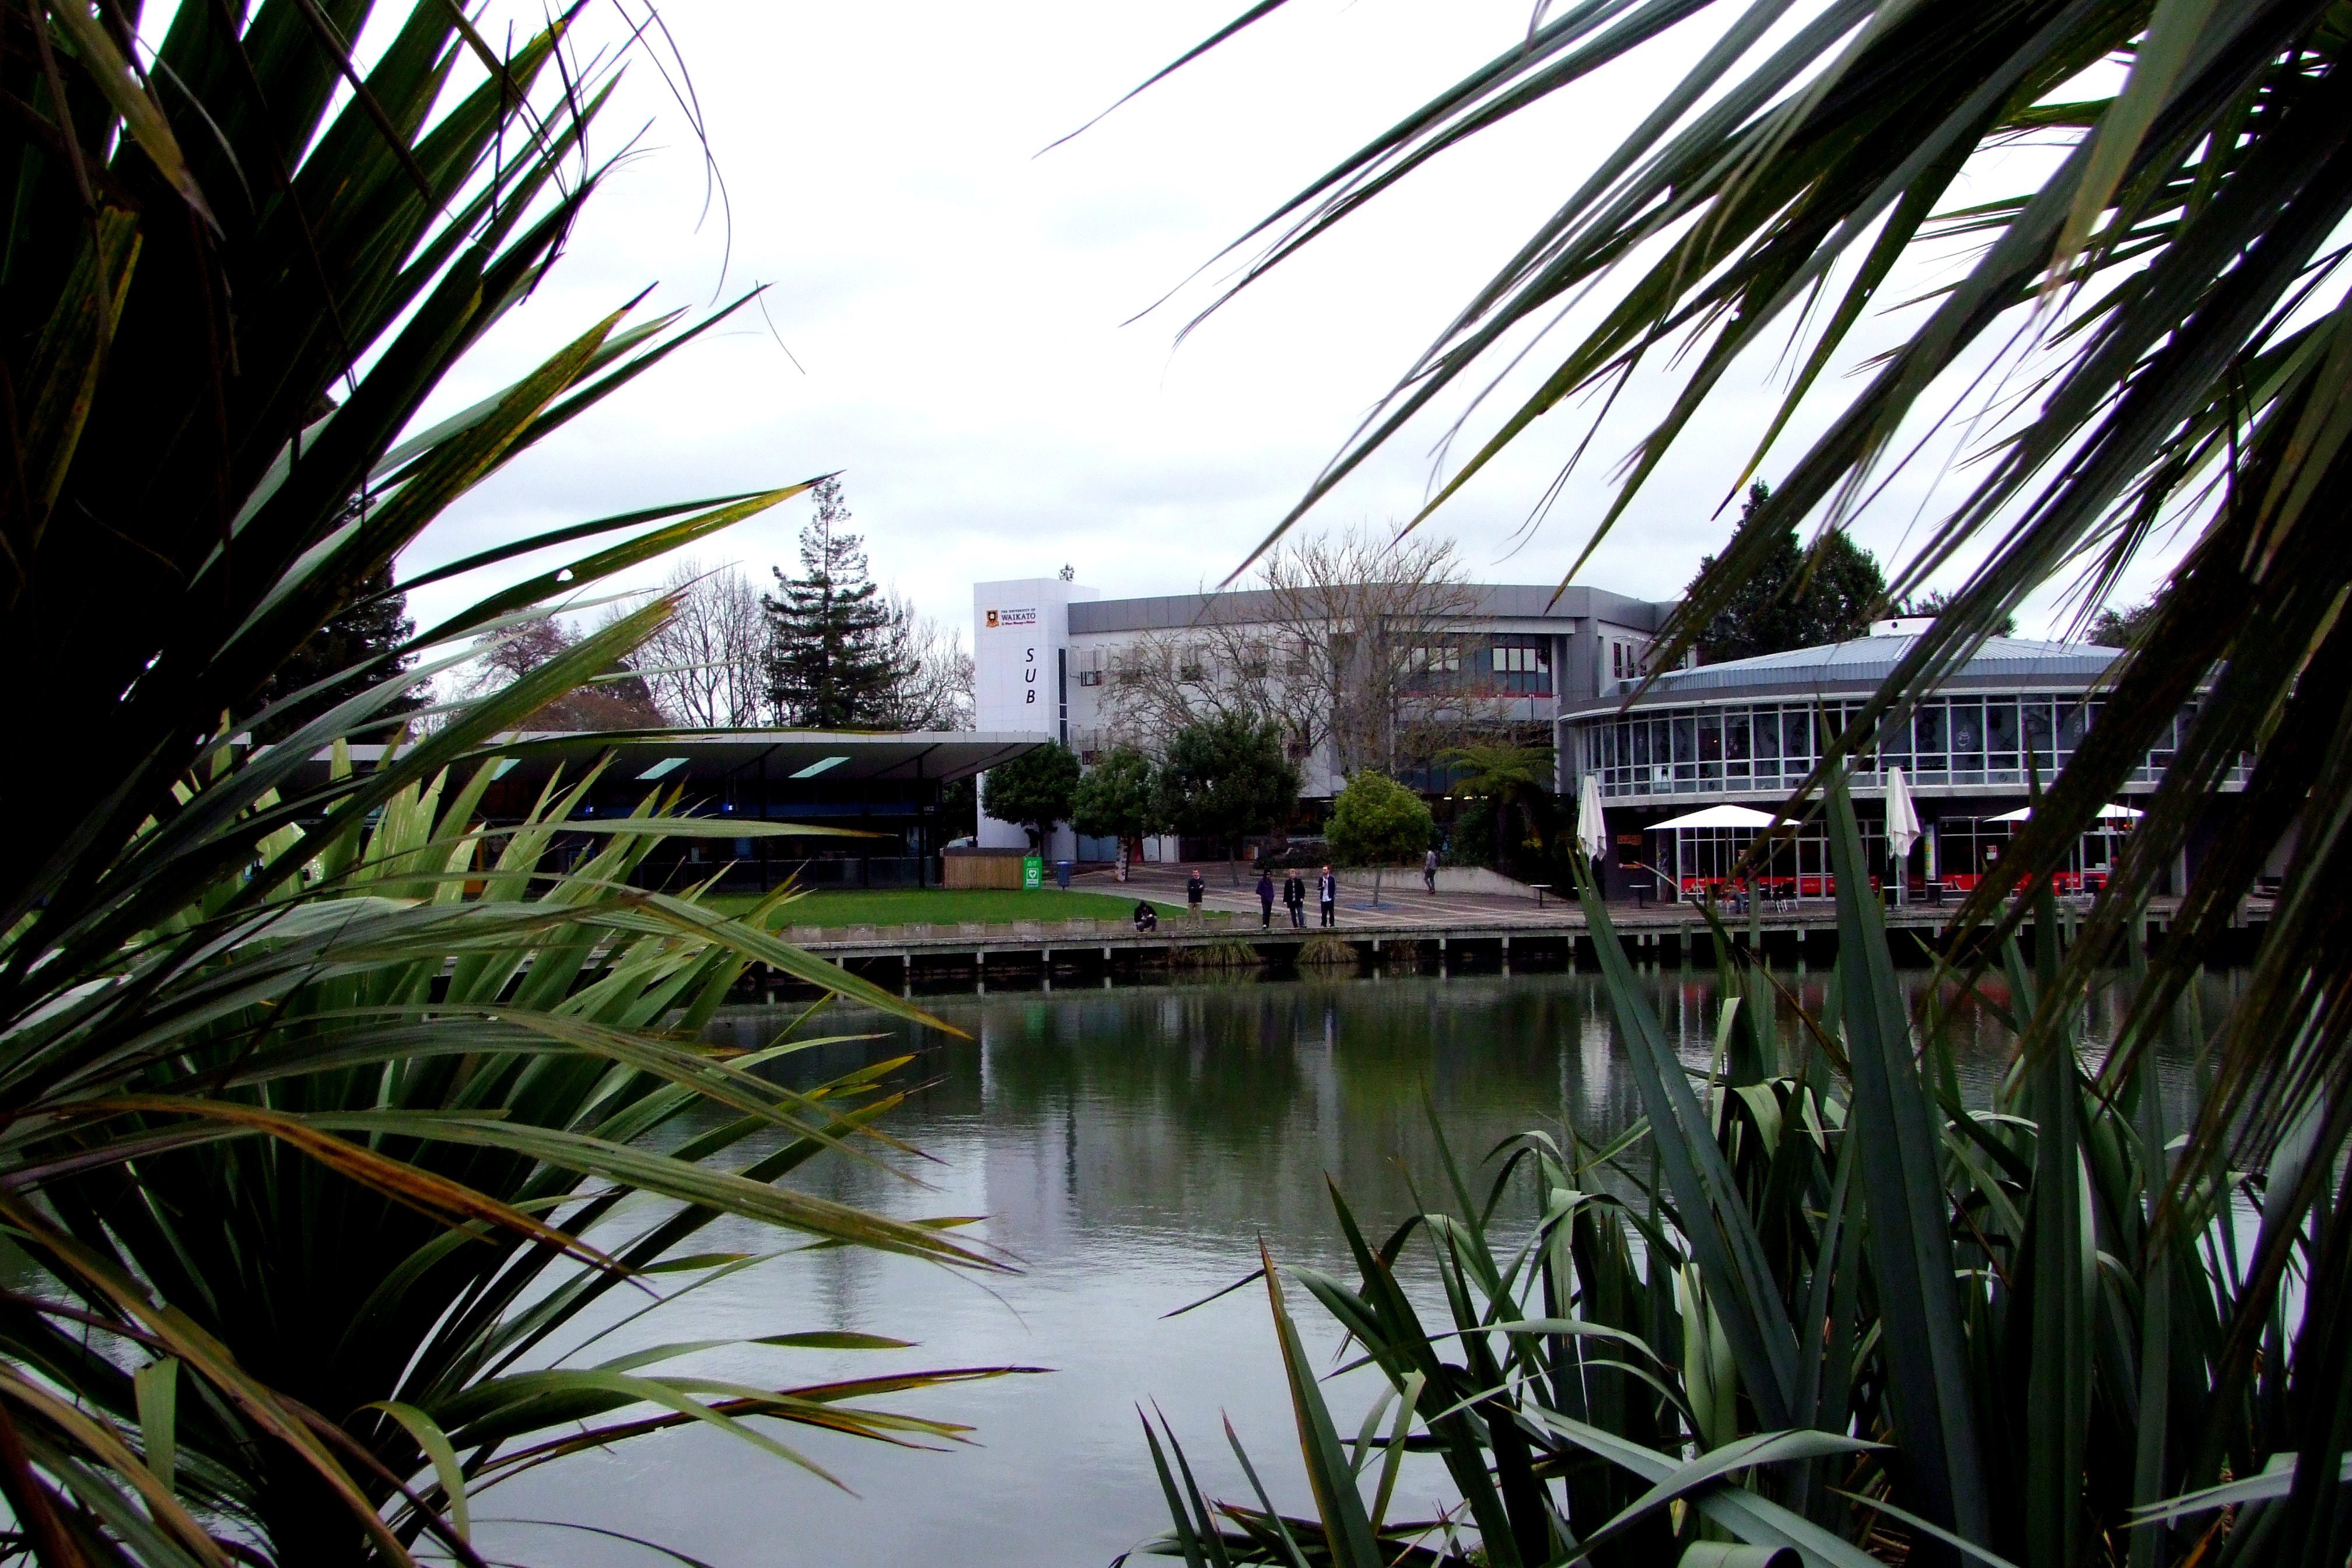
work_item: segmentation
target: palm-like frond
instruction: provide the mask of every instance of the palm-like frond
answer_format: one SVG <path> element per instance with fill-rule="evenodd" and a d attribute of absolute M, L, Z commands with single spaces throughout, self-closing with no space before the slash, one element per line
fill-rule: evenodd
<path fill-rule="evenodd" d="M 2292 845 L 2291 867 L 2242 1002 L 2218 1028 L 2218 1068 L 2180 1191 L 2285 1159 L 2297 1196 L 2330 1215 L 2326 1258 L 2352 1255 L 2352 1211 L 2324 1202 L 2330 1178 L 2290 1155 L 2304 1135 L 2336 1138 L 2352 1100 L 2352 633 L 2340 611 L 2352 574 L 2336 523 L 2352 500 L 2352 325 L 2342 227 L 2352 208 L 2352 13 L 2338 0 L 2013 0 L 1927 6 L 1897 0 L 1584 0 L 1370 142 L 1274 214 L 1244 242 L 1264 244 L 1241 288 L 1466 138 L 1578 86 L 1641 46 L 1703 16 L 1720 26 L 1655 104 L 1415 361 L 1276 534 L 1475 369 L 1490 373 L 1569 303 L 1591 299 L 1600 322 L 1562 347 L 1527 350 L 1541 376 L 1436 490 L 1435 507 L 1549 413 L 1612 390 L 1663 354 L 1685 366 L 1669 412 L 1641 437 L 1597 541 L 1653 476 L 1742 358 L 1791 331 L 1792 384 L 1731 492 L 1770 457 L 1785 475 L 1665 628 L 1671 666 L 1795 519 L 1842 524 L 1918 450 L 1906 427 L 1987 414 L 1979 478 L 1896 574 L 1895 595 L 1966 552 L 1979 564 L 1841 742 L 1854 748 L 2044 584 L 2071 574 L 2092 606 L 2171 521 L 2187 520 L 2195 541 L 2109 696 L 2099 725 L 1965 913 L 1971 921 L 2000 917 L 2004 897 L 2053 868 L 2161 733 L 2193 706 L 2175 762 L 2064 973 L 2041 990 L 2026 1054 L 2052 1052 L 2095 969 L 2205 823 L 2228 770 L 2253 760 L 2245 795 L 2221 820 L 2105 1077 L 2126 1078 L 2273 852 Z M 1774 449 L 1907 257 L 1958 239 L 1975 247 L 1801 452 Z M 2241 1363 L 2255 1356 L 2289 1262 L 2284 1242 L 2268 1247 L 2234 1310 Z M 2292 1346 L 2331 1387 L 2341 1360 L 2306 1334 Z M 1956 209 L 1947 200 L 1961 175 L 2010 189 Z M 1994 160 L 2020 136 L 2058 144 L 2056 159 Z M 2307 1475 L 2333 1469 L 2316 1426 Z M 2310 1537 L 2340 1542 L 2341 1512 Z"/>
<path fill-rule="evenodd" d="M 95 1420 L 136 1429 L 138 1380 L 61 1375 L 92 1325 L 167 1360 L 172 1378 L 250 1380 L 253 1405 L 324 1413 L 355 1453 L 301 1462 L 268 1442 L 263 1416 L 216 1396 L 183 1404 L 172 1446 L 211 1506 L 246 1522 L 283 1561 L 354 1561 L 364 1540 L 354 1492 L 404 1545 L 464 1507 L 467 1494 L 565 1452 L 699 1420 L 815 1470 L 806 1458 L 751 1424 L 756 1416 L 903 1441 L 955 1437 L 961 1428 L 876 1409 L 860 1396 L 1002 1372 L 971 1368 L 838 1385 L 758 1388 L 642 1369 L 706 1345 L 571 1364 L 577 1319 L 619 1285 L 675 1278 L 671 1257 L 717 1215 L 751 1216 L 818 1241 L 878 1247 L 961 1267 L 1000 1266 L 933 1226 L 891 1221 L 792 1190 L 785 1178 L 820 1152 L 875 1158 L 871 1121 L 893 1104 L 886 1064 L 807 1091 L 786 1090 L 756 1070 L 762 1062 L 823 1041 L 788 1037 L 740 1060 L 691 1043 L 737 976 L 772 943 L 761 924 L 705 916 L 690 899 L 618 891 L 671 820 L 656 799 L 566 874 L 540 873 L 587 780 L 551 792 L 527 821 L 487 837 L 474 810 L 496 760 L 481 761 L 452 792 L 446 773 L 406 784 L 385 801 L 372 828 L 292 829 L 281 849 L 316 869 L 254 908 L 236 899 L 127 944 L 128 961 L 18 1035 L 19 1062 L 42 1064 L 53 1082 L 43 1119 L 11 1128 L 0 1161 L 44 1205 L 11 1207 L 18 1242 L 65 1287 L 60 1305 L 21 1299 L 0 1311 L 8 1352 L 81 1394 Z M 596 1249 L 580 1241 L 634 1191 L 683 1205 Z M 775 1342 L 840 1349 L 860 1338 L 809 1332 Z M 768 1147 L 736 1172 L 717 1163 L 746 1139 Z M 756 1258 L 691 1259 L 694 1274 L 729 1273 Z M 843 976 L 835 985 L 904 1013 L 905 1005 Z"/>
<path fill-rule="evenodd" d="M 2210 1183 L 2175 1141 L 2152 1053 L 2101 1087 L 2073 1033 L 2003 1077 L 1988 1105 L 1963 1102 L 1955 1066 L 1965 1005 L 2029 1016 L 2068 962 L 2047 893 L 2030 956 L 2014 938 L 1981 987 L 1945 971 L 1908 1006 L 1866 879 L 1852 804 L 1833 779 L 1829 801 L 1843 943 L 1823 1010 L 1782 1033 L 1783 988 L 1718 927 L 1717 1049 L 1704 1073 L 1685 1064 L 1587 879 L 1584 902 L 1645 1116 L 1604 1143 L 1570 1128 L 1534 1130 L 1495 1149 L 1491 1184 L 1475 1191 L 1439 1136 L 1438 1192 L 1376 1247 L 1338 1193 L 1333 1194 L 1356 1278 L 1265 1268 L 1315 1515 L 1208 1500 L 1165 1423 L 1150 1436 L 1172 1527 L 1150 1551 L 1206 1563 L 1723 1564 L 1789 1551 L 1813 1568 L 1865 1568 L 1888 1557 L 1986 1565 L 2190 1563 L 2221 1548 L 2231 1563 L 2326 1562 L 2342 1454 L 2310 1440 L 2341 1420 L 2339 1269 L 2323 1214 L 2296 1190 L 2316 1166 L 2341 1194 L 2342 1130 L 2313 1128 L 2264 1178 Z M 1354 1436 L 1299 1354 L 1285 1277 L 1325 1309 L 1381 1384 Z M 1438 1453 L 1463 1503 L 1449 1518 L 1398 1525 L 1386 1517 L 1406 1451 Z M 2290 1356 L 2295 1321 L 2242 1245 L 2255 1226 L 2308 1283 L 2304 1336 Z M 1399 1282 L 1405 1249 L 1425 1240 L 1444 1299 L 1434 1322 Z M 2262 1354 L 2242 1355 L 2235 1328 L 2256 1310 Z M 2194 1035 L 2196 1014 L 2180 1007 L 2166 1026 Z M 2224 1473 L 2260 1484 L 2216 1492 Z"/>
<path fill-rule="evenodd" d="M 579 785 L 495 834 L 476 816 L 502 731 L 642 641 L 673 607 L 656 599 L 502 690 L 447 710 L 370 771 L 315 768 L 357 736 L 383 737 L 392 698 L 548 602 L 776 504 L 798 484 L 588 521 L 474 555 L 443 578 L 557 544 L 585 552 L 458 613 L 365 671 L 380 682 L 257 750 L 243 739 L 319 693 L 251 711 L 270 674 L 471 487 L 725 317 L 598 320 L 512 385 L 422 430 L 418 415 L 462 357 L 547 274 L 604 170 L 585 151 L 616 65 L 565 57 L 576 6 L 502 53 L 457 5 L 401 5 L 364 71 L 350 50 L 380 10 L 371 0 L 268 0 L 180 5 L 151 60 L 133 47 L 134 9 L 17 0 L 0 5 L 0 76 L 13 178 L 0 295 L 9 464 L 0 474 L 0 641 L 19 674 L 18 730 L 39 752 L 1 785 L 22 829 L 0 843 L 0 1227 L 43 1283 L 0 1300 L 0 1479 L 25 1548 L 49 1564 L 482 1561 L 468 1539 L 467 1493 L 581 1447 L 697 1421 L 799 1461 L 774 1422 L 922 1443 L 961 1429 L 876 1405 L 895 1392 L 1002 1369 L 740 1384 L 659 1366 L 695 1346 L 587 1361 L 576 1321 L 613 1291 L 749 1265 L 676 1254 L 715 1215 L 746 1215 L 809 1244 L 878 1247 L 964 1268 L 999 1266 L 935 1225 L 900 1224 L 796 1191 L 787 1178 L 808 1159 L 887 1152 L 872 1122 L 893 1100 L 868 1072 L 798 1093 L 694 1040 L 743 965 L 757 962 L 905 1014 L 904 1005 L 747 923 L 625 881 L 658 837 L 703 830 L 667 799 L 594 835 L 562 826 Z M 769 1348 L 882 1349 L 881 1342 L 793 1324 Z M 618 1205 L 641 1191 L 675 1206 L 640 1229 Z M 580 866 L 554 874 L 556 835 L 594 846 Z"/>

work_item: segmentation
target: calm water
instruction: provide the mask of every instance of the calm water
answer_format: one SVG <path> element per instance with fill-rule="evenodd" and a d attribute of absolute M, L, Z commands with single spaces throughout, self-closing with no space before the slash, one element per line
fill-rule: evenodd
<path fill-rule="evenodd" d="M 592 1360 L 646 1344 L 842 1327 L 919 1342 L 918 1351 L 845 1356 L 754 1349 L 709 1351 L 664 1368 L 776 1384 L 907 1368 L 1024 1363 L 1053 1373 L 898 1397 L 894 1407 L 974 1425 L 976 1447 L 915 1454 L 799 1429 L 771 1428 L 857 1490 L 855 1499 L 723 1435 L 683 1432 L 549 1468 L 480 1498 L 476 1518 L 563 1520 L 646 1537 L 722 1566 L 805 1561 L 1097 1568 L 1162 1525 L 1162 1510 L 1135 1408 L 1156 1401 L 1174 1423 L 1212 1490 L 1244 1495 L 1217 1422 L 1229 1414 L 1283 1506 L 1304 1504 L 1304 1487 L 1261 1290 L 1244 1290 L 1182 1318 L 1162 1317 L 1247 1273 L 1261 1237 L 1280 1261 L 1346 1268 L 1324 1183 L 1327 1172 L 1381 1234 L 1409 1209 L 1413 1179 L 1435 1200 L 1439 1176 L 1423 1088 L 1458 1154 L 1471 1162 L 1514 1131 L 1567 1121 L 1591 1136 L 1622 1126 L 1638 1109 L 1597 976 L 1560 975 L 1269 982 L 929 998 L 925 1004 L 973 1037 L 942 1041 L 874 1015 L 833 1012 L 820 1032 L 878 1031 L 881 1040 L 827 1047 L 802 1069 L 815 1078 L 916 1048 L 927 1089 L 889 1121 L 890 1131 L 937 1158 L 919 1186 L 843 1159 L 819 1163 L 808 1184 L 830 1195 L 903 1215 L 986 1215 L 977 1233 L 1022 1259 L 1021 1275 L 981 1282 L 921 1264 L 844 1250 L 784 1255 L 682 1299 L 599 1343 Z M 611 1537 L 516 1524 L 485 1527 L 485 1542 L 537 1561 L 631 1564 L 661 1560 Z M 1712 979 L 1667 970 L 1652 983 L 1691 1060 L 1704 1066 L 1713 1039 Z M 2005 1041 L 1990 1012 L 1969 1016 L 1969 1089 L 1984 1098 Z M 731 1014 L 717 1032 L 746 1045 L 766 1041 L 793 1016 L 781 1008 Z M 775 1236 L 741 1225 L 706 1230 L 696 1249 L 764 1249 Z M 1293 1303 L 1313 1350 L 1336 1352 L 1339 1338 L 1310 1303 Z M 1437 1476 L 1408 1474 L 1404 1493 L 1423 1505 L 1442 1489 Z M 2087 1020 L 2095 1040 L 2114 1022 L 2104 1000 Z"/>

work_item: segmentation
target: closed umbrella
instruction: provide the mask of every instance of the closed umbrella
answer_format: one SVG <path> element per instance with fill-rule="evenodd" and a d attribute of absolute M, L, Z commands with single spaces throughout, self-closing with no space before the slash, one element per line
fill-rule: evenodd
<path fill-rule="evenodd" d="M 1921 826 L 1901 767 L 1888 767 L 1885 799 L 1886 833 L 1895 865 L 1898 904 L 1906 900 L 1907 894 L 1907 866 L 1909 854 L 1921 836 Z"/>
<path fill-rule="evenodd" d="M 1581 777 L 1577 827 L 1578 840 L 1589 859 L 1598 861 L 1604 858 L 1610 847 L 1597 773 L 1587 773 Z"/>

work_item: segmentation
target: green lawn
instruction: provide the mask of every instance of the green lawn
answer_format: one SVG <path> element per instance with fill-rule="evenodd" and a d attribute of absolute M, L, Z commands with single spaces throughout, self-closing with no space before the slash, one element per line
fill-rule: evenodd
<path fill-rule="evenodd" d="M 962 921 L 1007 922 L 1021 920 L 1093 919 L 1121 921 L 1130 919 L 1136 900 L 1118 896 L 1048 889 L 1034 892 L 994 889 L 965 890 L 929 889 L 832 890 L 813 892 L 792 901 L 781 911 L 780 924 L 843 927 L 858 924 L 896 925 L 927 921 L 943 925 Z M 758 895 L 719 895 L 709 901 L 727 913 L 740 913 L 758 902 Z M 1163 920 L 1181 912 L 1178 906 L 1159 904 Z"/>

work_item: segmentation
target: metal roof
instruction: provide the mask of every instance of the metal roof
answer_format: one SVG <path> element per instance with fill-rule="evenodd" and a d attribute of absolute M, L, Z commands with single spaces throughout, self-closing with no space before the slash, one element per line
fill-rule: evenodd
<path fill-rule="evenodd" d="M 1069 631 L 1074 635 L 1179 629 L 1203 625 L 1246 624 L 1276 619 L 1276 595 L 1265 589 L 1113 600 L 1074 601 L 1068 605 Z M 1458 618 L 1464 622 L 1536 619 L 1563 623 L 1596 617 L 1637 631 L 1655 631 L 1674 605 L 1633 599 L 1592 587 L 1516 584 L 1471 584 L 1465 589 L 1474 601 Z"/>
<path fill-rule="evenodd" d="M 1869 691 L 1883 684 L 1917 641 L 1917 636 L 1877 636 L 1661 673 L 1631 706 L 1640 709 L 1697 701 L 1720 701 L 1745 695 L 1813 696 Z M 2102 679 L 2123 650 L 2101 646 L 1996 637 L 1984 642 L 1969 658 L 1937 682 L 1936 689 L 2041 686 L 2084 689 Z M 1608 682 L 1599 702 L 1583 705 L 1569 717 L 1618 710 L 1640 686 L 1636 681 Z"/>
<path fill-rule="evenodd" d="M 764 773 L 772 782 L 784 782 L 803 769 L 829 783 L 920 779 L 954 782 L 1050 742 L 1050 734 L 1011 731 L 825 731 L 778 729 L 645 731 L 523 731 L 502 735 L 480 748 L 485 753 L 516 759 L 508 778 L 575 767 L 610 752 L 616 755 L 613 774 L 631 779 L 674 758 L 685 759 L 668 776 L 706 780 Z M 370 763 L 381 759 L 382 746 L 351 747 L 354 763 Z M 324 763 L 330 755 L 322 750 L 313 761 Z"/>

